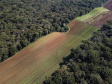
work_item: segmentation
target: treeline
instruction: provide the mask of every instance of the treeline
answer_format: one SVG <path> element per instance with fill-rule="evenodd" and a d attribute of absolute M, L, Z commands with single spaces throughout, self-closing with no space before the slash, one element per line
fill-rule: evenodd
<path fill-rule="evenodd" d="M 112 84 L 112 20 L 110 21 L 109 21 L 99 30 L 93 34 L 92 38 L 91 38 L 88 40 L 82 41 L 82 44 L 78 47 L 75 49 L 71 49 L 71 53 L 68 57 L 64 58 L 64 60 L 60 65 L 61 68 L 54 73 L 53 73 L 51 77 L 47 78 L 44 82 L 44 84 Z"/>
<path fill-rule="evenodd" d="M 75 17 L 80 16 L 87 13 L 93 9 L 94 8 L 102 5 L 108 0 L 0 0 L 0 62 L 1 62 L 14 55 L 14 54 L 22 49 L 30 43 L 41 37 L 54 31 L 62 32 L 66 32 L 68 29 L 68 27 L 66 25 L 69 21 L 74 19 Z"/>

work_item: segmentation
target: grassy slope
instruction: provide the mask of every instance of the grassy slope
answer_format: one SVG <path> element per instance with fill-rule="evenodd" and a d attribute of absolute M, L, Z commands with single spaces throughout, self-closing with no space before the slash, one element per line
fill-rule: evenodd
<path fill-rule="evenodd" d="M 99 15 L 103 12 L 105 12 L 109 11 L 109 10 L 103 7 L 98 7 L 100 8 L 96 8 L 94 9 L 89 13 L 80 17 L 76 18 L 78 20 L 86 22 L 87 20 L 92 18 L 97 15 Z"/>

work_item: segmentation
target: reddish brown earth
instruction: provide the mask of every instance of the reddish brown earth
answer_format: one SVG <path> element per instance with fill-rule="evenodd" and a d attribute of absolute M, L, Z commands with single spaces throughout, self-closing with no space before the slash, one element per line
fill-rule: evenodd
<path fill-rule="evenodd" d="M 110 11 L 104 15 L 99 19 L 94 21 L 92 24 L 93 25 L 99 28 L 106 22 L 111 19 L 112 19 L 112 11 Z"/>
<path fill-rule="evenodd" d="M 34 45 L 34 43 L 31 44 L 30 46 L 17 53 L 16 55 L 8 59 L 5 61 L 4 62 L 0 63 L 0 74 L 1 74 L 1 72 L 5 71 L 7 69 L 15 65 L 14 64 L 18 63 L 19 61 L 21 61 L 22 59 L 25 58 L 27 55 L 26 54 L 33 52 L 31 51 L 32 46 L 33 48 L 41 48 L 43 46 L 43 44 L 46 45 L 47 44 L 45 40 L 45 43 L 43 42 L 43 38 L 45 39 L 45 38 L 47 38 L 46 40 L 48 39 L 49 41 L 46 41 L 49 42 L 55 39 L 54 38 L 56 38 L 62 35 L 62 33 L 57 33 L 57 32 L 55 32 L 50 35 L 51 36 L 47 35 L 47 36 L 43 37 L 40 40 L 35 41 L 35 43 L 37 43 L 38 45 Z M 34 46 L 36 46 L 34 47 Z M 55 37 L 54 36 L 55 36 Z M 51 37 L 51 38 L 50 37 Z M 50 38 L 50 39 L 49 38 Z M 43 42 L 43 43 L 42 42 Z M 42 43 L 42 44 L 41 43 Z M 4 65 L 5 65 L 5 66 Z"/>
<path fill-rule="evenodd" d="M 103 6 L 111 11 L 112 11 L 112 0 L 111 0 L 106 4 Z"/>
<path fill-rule="evenodd" d="M 73 48 L 74 46 L 78 46 L 83 38 L 81 37 L 75 41 L 73 40 L 77 38 L 77 37 L 78 36 L 73 34 L 85 31 L 82 29 L 85 24 L 84 22 L 81 22 L 77 20 L 75 20 L 69 24 L 67 25 L 71 28 L 70 29 L 67 33 L 63 33 L 55 32 L 48 35 L 44 37 L 43 37 L 31 44 L 27 47 L 21 51 L 19 52 L 14 56 L 8 59 L 0 64 L 0 83 L 3 84 L 17 84 L 22 82 L 22 83 L 26 82 L 29 83 L 28 80 L 33 83 L 36 80 L 42 76 L 46 73 L 46 71 L 50 70 L 50 68 L 54 66 L 60 62 L 63 57 L 64 56 L 68 54 L 72 47 Z M 72 41 L 76 42 L 75 43 L 75 45 L 71 45 Z M 50 63 L 49 65 L 46 64 Z M 31 79 L 27 78 L 30 77 Z M 33 72 L 36 71 L 38 72 Z M 36 73 L 36 77 L 35 75 Z M 74 35 L 71 35 L 72 34 Z M 51 62 L 50 61 L 51 59 Z M 31 78 L 32 77 L 34 78 Z M 25 80 L 27 81 L 24 81 Z"/>
<path fill-rule="evenodd" d="M 87 29 L 87 26 L 85 25 L 87 25 L 90 26 L 84 22 L 77 20 L 73 20 L 73 21 L 68 24 L 68 25 L 70 28 L 70 30 L 66 33 L 72 35 L 76 35 L 80 33 L 82 29 L 86 29 L 84 27 L 86 26 Z"/>
<path fill-rule="evenodd" d="M 19 52 L 19 53 L 12 57 L 0 64 L 0 81 L 1 79 L 0 83 L 3 84 L 16 84 L 18 83 L 29 76 L 29 75 L 33 73 L 34 70 L 37 66 L 37 68 L 52 55 L 55 54 L 53 53 L 57 51 L 56 50 L 61 43 L 63 43 L 63 42 L 66 38 L 66 34 L 58 33 L 57 34 L 57 35 L 53 33 L 51 34 L 52 38 L 50 38 L 48 42 L 40 45 L 41 46 L 36 47 L 36 45 L 34 46 L 35 50 L 32 51 L 31 49 L 33 44 L 29 46 L 23 50 Z M 48 38 L 48 36 L 45 37 Z M 35 42 L 38 43 L 38 41 Z"/>

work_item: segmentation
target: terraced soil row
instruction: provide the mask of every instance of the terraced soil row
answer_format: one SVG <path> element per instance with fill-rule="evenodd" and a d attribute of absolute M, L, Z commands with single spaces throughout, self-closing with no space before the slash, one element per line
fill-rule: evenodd
<path fill-rule="evenodd" d="M 109 0 L 103 7 L 109 10 L 108 12 L 102 15 L 98 15 L 101 17 L 96 18 L 96 19 L 93 23 L 92 21 L 92 25 L 93 25 L 100 28 L 104 23 L 112 19 L 112 0 Z"/>
<path fill-rule="evenodd" d="M 93 25 L 99 28 L 106 22 L 110 20 L 111 18 L 112 20 L 112 11 L 110 11 L 104 15 L 100 18 L 94 21 L 92 24 Z"/>

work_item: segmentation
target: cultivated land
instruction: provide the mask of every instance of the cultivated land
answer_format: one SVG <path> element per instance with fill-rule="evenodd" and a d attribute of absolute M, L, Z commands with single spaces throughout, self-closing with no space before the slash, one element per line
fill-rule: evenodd
<path fill-rule="evenodd" d="M 104 5 L 104 7 L 111 11 L 112 11 L 112 0 L 108 1 L 110 2 L 106 2 L 108 3 Z"/>
<path fill-rule="evenodd" d="M 56 70 L 59 68 L 59 64 L 64 56 L 68 55 L 71 49 L 76 47 L 81 44 L 81 41 L 87 39 L 91 36 L 93 32 L 98 30 L 99 29 L 91 25 L 90 24 L 101 26 L 104 22 L 102 20 L 106 18 L 107 18 L 108 14 L 110 18 L 109 19 L 111 18 L 111 12 L 108 12 L 108 10 L 102 7 L 101 8 L 97 8 L 95 9 L 87 15 L 77 18 L 77 20 L 74 20 L 68 24 L 68 26 L 70 29 L 67 33 L 63 33 L 55 32 L 45 36 L 36 41 L 25 48 L 21 51 L 16 54 L 16 55 L 12 57 L 0 64 L 0 83 L 3 84 L 23 84 L 42 83 L 45 78 L 49 76 Z M 100 25 L 100 22 L 99 24 L 95 23 L 92 19 L 93 17 L 97 18 L 95 17 L 99 16 L 100 18 L 94 21 L 102 21 Z M 102 15 L 106 17 L 102 17 L 101 17 L 99 15 Z M 91 19 L 92 21 L 89 20 Z M 89 24 L 87 24 L 88 22 Z M 80 20 L 82 21 L 79 21 Z M 83 21 L 85 22 L 82 22 Z"/>
<path fill-rule="evenodd" d="M 106 7 L 110 7 L 111 10 L 112 6 L 112 5 L 110 5 L 110 2 L 112 4 L 112 0 L 109 2 L 103 7 L 96 8 L 89 13 L 80 17 L 76 18 L 77 20 L 82 21 L 84 22 L 92 25 L 99 28 L 107 21 L 111 19 L 112 19 L 112 11 L 111 11 L 107 9 L 106 8 Z M 109 6 L 107 6 L 108 4 Z M 104 9 L 104 7 L 105 7 L 105 8 Z"/>
<path fill-rule="evenodd" d="M 107 21 L 111 19 L 112 19 L 112 11 L 110 11 L 108 12 L 99 18 L 98 18 L 91 24 L 93 25 L 100 28 L 101 26 L 102 25 Z"/>
<path fill-rule="evenodd" d="M 89 13 L 80 17 L 76 18 L 76 19 L 90 24 L 94 22 L 96 19 L 100 18 L 108 12 L 109 10 L 103 7 L 98 7 L 100 8 L 96 8 Z"/>
<path fill-rule="evenodd" d="M 82 40 L 87 39 L 91 36 L 93 32 L 97 30 L 98 29 L 90 25 L 88 25 L 83 22 L 77 21 L 79 20 L 74 20 L 69 24 L 67 25 L 71 28 L 70 29 L 67 33 L 61 33 L 55 32 L 41 38 L 35 42 L 31 44 L 26 48 L 4 62 L 0 64 L 0 75 L 1 83 L 4 84 L 11 83 L 9 84 L 22 83 L 34 83 L 38 81 L 40 84 L 46 78 L 44 77 L 51 75 L 51 73 L 55 71 L 59 66 L 58 65 L 63 57 L 67 55 L 70 52 L 71 48 L 77 47 L 81 42 Z M 79 24 L 84 26 L 75 25 L 78 23 L 81 23 Z"/>

